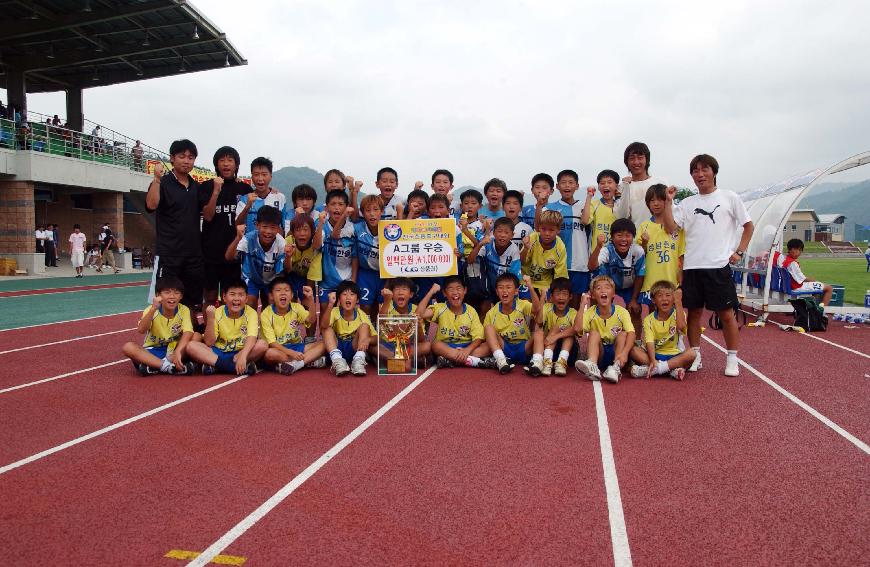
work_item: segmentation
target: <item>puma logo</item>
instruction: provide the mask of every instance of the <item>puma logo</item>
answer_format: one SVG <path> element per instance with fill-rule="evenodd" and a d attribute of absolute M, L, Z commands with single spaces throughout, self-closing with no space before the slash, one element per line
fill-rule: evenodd
<path fill-rule="evenodd" d="M 694 214 L 702 214 L 706 216 L 710 217 L 711 221 L 715 224 L 714 214 L 715 210 L 719 208 L 722 205 L 716 205 L 712 211 L 707 211 L 703 209 L 699 208 L 694 208 Z"/>

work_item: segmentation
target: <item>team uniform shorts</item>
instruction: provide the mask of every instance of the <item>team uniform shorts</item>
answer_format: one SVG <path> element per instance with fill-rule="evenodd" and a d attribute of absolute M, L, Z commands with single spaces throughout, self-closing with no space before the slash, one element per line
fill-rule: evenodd
<path fill-rule="evenodd" d="M 222 360 L 230 364 L 234 364 L 234 358 L 239 351 L 231 351 L 227 352 L 213 346 L 212 350 L 217 356 L 219 360 Z"/>
<path fill-rule="evenodd" d="M 164 345 L 165 346 L 160 346 L 146 347 L 145 350 L 150 354 L 160 359 L 167 357 L 168 347 Z"/>
<path fill-rule="evenodd" d="M 568 274 L 571 285 L 571 293 L 574 295 L 582 294 L 588 291 L 591 278 L 589 272 L 575 271 L 569 271 Z"/>
<path fill-rule="evenodd" d="M 526 364 L 529 362 L 530 358 L 526 351 L 526 341 L 514 342 L 504 341 L 502 349 L 505 354 L 510 361 L 516 364 Z"/>
<path fill-rule="evenodd" d="M 649 306 L 651 310 L 654 308 L 654 305 L 649 291 L 640 292 L 637 302 L 641 305 L 645 305 Z"/>
<path fill-rule="evenodd" d="M 700 269 L 684 270 L 682 287 L 683 291 L 683 306 L 688 309 L 696 309 L 705 308 L 711 311 L 720 311 L 737 308 L 739 304 L 730 266 L 716 269 Z"/>
<path fill-rule="evenodd" d="M 791 290 L 791 293 L 823 293 L 824 284 L 822 282 L 814 281 L 804 281 L 802 285 L 799 287 Z"/>
<path fill-rule="evenodd" d="M 376 305 L 382 302 L 381 291 L 383 287 L 383 283 L 377 271 L 360 269 L 357 273 L 357 284 L 360 290 L 359 304 L 364 305 Z"/>
<path fill-rule="evenodd" d="M 229 282 L 241 279 L 241 268 L 239 262 L 216 262 L 206 261 L 204 265 L 204 276 L 203 285 L 204 289 L 212 291 L 217 290 L 223 291 Z"/>
<path fill-rule="evenodd" d="M 300 353 L 304 353 L 305 346 L 304 342 L 296 343 L 288 343 L 290 342 L 282 344 L 282 346 L 290 350 Z"/>
<path fill-rule="evenodd" d="M 633 288 L 629 287 L 631 288 L 627 288 L 616 290 L 616 295 L 621 298 L 622 298 L 626 307 L 631 301 L 633 292 Z"/>
<path fill-rule="evenodd" d="M 602 343 L 602 349 L 601 354 L 598 361 L 598 366 L 600 370 L 604 370 L 615 362 L 615 343 Z"/>
<path fill-rule="evenodd" d="M 352 360 L 353 357 L 356 351 L 353 344 L 353 339 L 347 339 L 337 338 L 337 349 L 340 351 L 343 358 L 348 361 Z"/>

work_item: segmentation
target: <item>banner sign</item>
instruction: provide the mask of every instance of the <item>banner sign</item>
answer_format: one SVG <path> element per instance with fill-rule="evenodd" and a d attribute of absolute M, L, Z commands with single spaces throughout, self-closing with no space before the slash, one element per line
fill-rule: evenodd
<path fill-rule="evenodd" d="M 195 166 L 191 171 L 189 175 L 198 183 L 202 183 L 216 176 L 215 172 Z M 156 164 L 161 163 L 160 160 L 152 159 L 148 159 L 146 162 L 146 173 L 152 175 Z M 238 181 L 252 185 L 252 180 L 248 177 L 244 177 L 238 176 Z M 165 172 L 168 172 L 172 167 L 171 163 L 167 162 L 163 162 Z"/>
<path fill-rule="evenodd" d="M 388 220 L 378 222 L 380 261 L 380 276 L 384 278 L 407 277 L 437 277 L 457 274 L 456 235 L 456 224 L 454 219 L 440 219 Z"/>

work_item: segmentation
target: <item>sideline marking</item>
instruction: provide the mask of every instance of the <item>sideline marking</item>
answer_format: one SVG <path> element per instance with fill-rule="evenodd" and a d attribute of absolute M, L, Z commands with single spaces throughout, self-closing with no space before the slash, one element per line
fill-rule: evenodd
<path fill-rule="evenodd" d="M 250 376 L 246 374 L 239 376 L 171 402 L 90 433 L 4 466 L 0 468 L 0 475 L 4 474 L 17 468 L 104 434 L 141 420 L 201 396 L 238 382 Z"/>
<path fill-rule="evenodd" d="M 0 329 L 0 333 L 8 331 L 27 329 L 51 325 L 83 321 L 128 314 L 142 312 L 139 310 L 132 310 L 132 311 L 113 313 L 102 315 L 81 318 L 75 319 L 50 322 L 39 324 L 16 327 L 4 329 Z"/>
<path fill-rule="evenodd" d="M 620 492 L 616 470 L 602 388 L 600 381 L 593 382 L 601 454 L 606 492 L 614 562 L 615 567 L 632 567 L 632 562 Z"/>
<path fill-rule="evenodd" d="M 0 291 L 0 298 L 7 298 L 24 297 L 38 295 L 46 295 L 84 291 L 88 291 L 129 287 L 135 287 L 148 284 L 144 281 L 139 281 L 104 284 L 96 284 L 85 286 L 74 286 L 67 288 L 56 288 L 34 289 L 7 291 Z"/>
<path fill-rule="evenodd" d="M 267 500 L 212 544 L 195 559 L 189 563 L 188 567 L 204 567 L 288 497 L 312 476 L 397 404 L 435 371 L 436 367 L 432 366 L 331 448 Z"/>
<path fill-rule="evenodd" d="M 4 389 L 0 389 L 0 394 L 1 394 L 41 384 L 61 379 L 83 373 L 119 364 L 130 360 L 127 358 L 123 358 L 112 362 L 59 375 L 15 386 L 9 387 Z"/>
<path fill-rule="evenodd" d="M 124 329 L 113 331 L 90 335 L 57 341 L 12 349 L 4 351 L 0 351 L 0 355 L 49 346 L 73 342 L 86 339 L 99 337 L 136 330 L 136 326 L 132 328 Z"/>
<path fill-rule="evenodd" d="M 749 364 L 738 358 L 739 364 L 745 367 L 756 376 L 804 410 L 827 426 L 866 454 L 870 456 L 870 446 L 851 434 L 828 418 L 782 387 Z M 701 336 L 706 340 L 722 352 L 727 354 L 727 350 L 714 341 L 705 336 Z"/>
<path fill-rule="evenodd" d="M 810 333 L 798 333 L 800 335 L 820 341 L 841 349 L 858 355 L 866 358 L 870 359 L 870 355 L 850 348 L 840 344 L 815 336 Z M 759 315 L 754 313 L 741 309 L 739 310 L 743 312 L 750 315 Z"/>
<path fill-rule="evenodd" d="M 244 557 L 228 555 L 217 555 L 212 559 L 211 563 L 223 565 L 232 565 L 239 566 L 244 564 L 248 559 Z M 192 560 L 197 558 L 201 554 L 198 552 L 174 549 L 166 553 L 164 557 L 173 559 L 186 560 Z"/>

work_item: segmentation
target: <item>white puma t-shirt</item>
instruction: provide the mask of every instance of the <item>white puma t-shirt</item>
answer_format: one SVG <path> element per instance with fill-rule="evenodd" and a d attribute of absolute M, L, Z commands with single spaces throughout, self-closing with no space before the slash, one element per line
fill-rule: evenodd
<path fill-rule="evenodd" d="M 676 224 L 685 231 L 685 246 L 684 269 L 710 269 L 723 268 L 729 264 L 729 259 L 735 250 L 734 245 L 738 242 L 745 223 L 752 221 L 740 197 L 732 191 L 717 189 L 707 195 L 697 194 L 684 199 L 673 211 Z"/>

